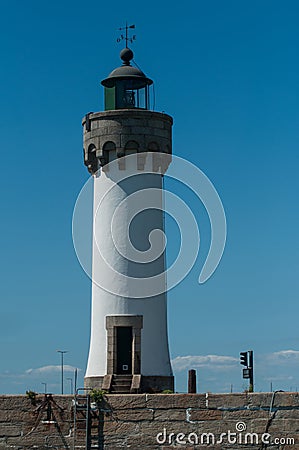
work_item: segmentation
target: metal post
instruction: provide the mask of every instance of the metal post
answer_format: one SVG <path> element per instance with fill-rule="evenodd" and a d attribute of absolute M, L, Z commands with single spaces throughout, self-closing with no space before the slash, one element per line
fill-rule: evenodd
<path fill-rule="evenodd" d="M 99 410 L 99 415 L 98 434 L 98 444 L 99 450 L 103 450 L 105 449 L 104 442 L 104 413 L 102 409 L 100 407 Z"/>
<path fill-rule="evenodd" d="M 78 369 L 76 368 L 74 372 L 74 393 L 76 393 L 77 389 L 77 379 Z"/>
<path fill-rule="evenodd" d="M 188 393 L 196 393 L 196 371 L 193 369 L 192 369 L 188 371 Z"/>
<path fill-rule="evenodd" d="M 91 425 L 90 406 L 90 397 L 88 393 L 86 400 L 86 450 L 90 450 L 91 446 Z"/>
<path fill-rule="evenodd" d="M 61 392 L 62 396 L 64 392 L 63 386 L 64 388 L 63 384 L 63 380 L 64 374 L 63 376 L 64 368 L 64 354 L 68 352 L 67 351 L 57 350 L 57 352 L 61 354 Z"/>
<path fill-rule="evenodd" d="M 70 381 L 70 393 L 72 396 L 73 392 L 73 379 L 70 377 L 65 378 Z"/>
<path fill-rule="evenodd" d="M 250 373 L 249 382 L 249 392 L 254 392 L 254 388 L 253 373 L 253 352 L 251 349 L 249 352 L 248 350 L 249 360 L 249 375 Z"/>
<path fill-rule="evenodd" d="M 40 384 L 44 385 L 44 393 L 47 394 L 47 383 L 43 382 Z"/>

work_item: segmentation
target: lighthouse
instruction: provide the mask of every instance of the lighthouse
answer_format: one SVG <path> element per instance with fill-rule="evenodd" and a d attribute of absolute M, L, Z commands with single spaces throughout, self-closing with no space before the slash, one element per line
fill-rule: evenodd
<path fill-rule="evenodd" d="M 100 388 L 112 393 L 161 392 L 165 390 L 174 390 L 174 379 L 170 362 L 167 327 L 167 291 L 163 199 L 163 177 L 171 161 L 172 145 L 172 119 L 169 115 L 151 110 L 151 92 L 153 81 L 132 63 L 134 53 L 127 46 L 120 52 L 121 66 L 115 69 L 101 82 L 104 92 L 104 111 L 86 114 L 83 121 L 84 162 L 93 179 L 92 299 L 90 347 L 84 384 L 88 388 Z"/>

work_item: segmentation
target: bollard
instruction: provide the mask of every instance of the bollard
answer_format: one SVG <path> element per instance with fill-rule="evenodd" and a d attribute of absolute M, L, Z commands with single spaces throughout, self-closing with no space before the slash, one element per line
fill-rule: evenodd
<path fill-rule="evenodd" d="M 188 371 L 188 393 L 196 393 L 196 370 L 192 369 Z"/>

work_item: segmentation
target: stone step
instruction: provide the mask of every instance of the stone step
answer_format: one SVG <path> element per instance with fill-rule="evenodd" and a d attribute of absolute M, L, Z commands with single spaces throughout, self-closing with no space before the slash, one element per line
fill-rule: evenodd
<path fill-rule="evenodd" d="M 126 387 L 126 388 L 122 386 L 121 387 L 113 386 L 110 391 L 110 393 L 130 393 L 130 386 Z"/>
<path fill-rule="evenodd" d="M 132 379 L 132 375 L 113 375 L 112 381 L 113 380 L 117 380 L 115 379 L 120 380 L 118 379 L 126 380 L 130 380 Z"/>
<path fill-rule="evenodd" d="M 110 389 L 110 393 L 114 393 L 121 394 L 130 393 L 131 386 L 133 377 L 132 375 L 120 374 L 122 375 L 113 375 Z"/>
<path fill-rule="evenodd" d="M 131 387 L 130 383 L 129 385 L 115 385 L 111 386 L 110 392 L 111 391 L 130 391 Z"/>

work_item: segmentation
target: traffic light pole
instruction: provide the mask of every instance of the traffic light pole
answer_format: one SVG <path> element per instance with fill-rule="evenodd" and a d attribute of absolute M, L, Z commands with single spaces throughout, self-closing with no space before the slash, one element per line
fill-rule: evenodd
<path fill-rule="evenodd" d="M 249 382 L 249 392 L 254 392 L 254 388 L 253 373 L 253 351 L 251 350 L 252 351 L 248 351 L 249 361 L 249 375 L 250 373 Z"/>
<path fill-rule="evenodd" d="M 248 391 L 253 393 L 254 389 L 253 376 L 253 351 L 251 350 L 247 352 L 240 352 L 240 364 L 246 367 L 243 371 L 243 378 L 249 379 L 249 386 Z"/>

